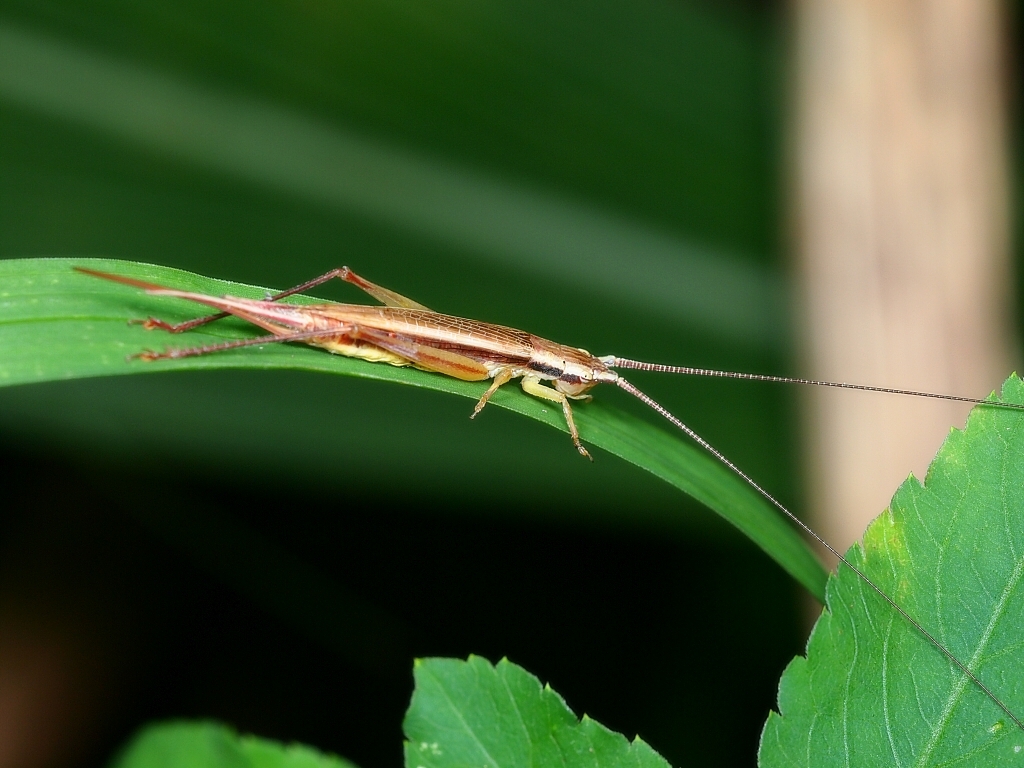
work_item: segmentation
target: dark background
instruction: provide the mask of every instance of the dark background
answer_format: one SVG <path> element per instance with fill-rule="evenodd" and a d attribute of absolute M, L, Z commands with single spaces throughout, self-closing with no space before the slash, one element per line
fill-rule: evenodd
<path fill-rule="evenodd" d="M 647 475 L 597 450 L 593 466 L 579 458 L 564 435 L 493 408 L 471 423 L 465 401 L 384 384 L 298 373 L 213 372 L 53 383 L 0 390 L 0 477 L 7 501 L 0 519 L 0 629 L 27 647 L 51 650 L 65 679 L 59 706 L 32 726 L 68 748 L 43 765 L 102 765 L 138 725 L 160 717 L 211 717 L 260 735 L 309 743 L 369 767 L 398 765 L 414 656 L 507 656 L 551 684 L 573 707 L 630 736 L 638 733 L 673 764 L 751 765 L 779 674 L 804 641 L 802 594 L 775 565 L 707 511 Z M 735 266 L 773 296 L 784 277 L 786 7 L 770 2 L 264 3 L 260 2 L 2 2 L 0 28 L 234 100 L 270 105 L 311 122 L 516 189 L 536 191 L 676 239 Z M 266 184 L 82 120 L 0 94 L 0 257 L 103 256 L 166 264 L 222 278 L 283 288 L 342 264 L 441 311 L 509 324 L 602 354 L 759 372 L 796 373 L 785 312 L 765 310 L 757 342 L 707 322 L 668 317 L 638 300 L 593 290 L 582 261 L 578 287 L 510 256 Z M 790 506 L 800 509 L 793 394 L 761 385 L 650 376 L 634 378 Z M 622 392 L 596 393 L 641 412 Z M 342 287 L 327 286 L 319 295 L 353 299 Z"/>

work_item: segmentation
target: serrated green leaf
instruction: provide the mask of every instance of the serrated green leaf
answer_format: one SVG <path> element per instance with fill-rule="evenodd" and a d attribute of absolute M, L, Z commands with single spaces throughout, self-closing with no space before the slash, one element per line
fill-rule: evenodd
<path fill-rule="evenodd" d="M 113 763 L 111 768 L 355 768 L 353 764 L 337 756 L 325 754 L 304 745 L 294 744 L 287 745 L 254 736 L 241 736 L 228 727 L 217 723 L 180 721 L 149 725 L 133 738 L 124 751 Z"/>
<path fill-rule="evenodd" d="M 593 767 L 669 768 L 667 762 L 638 737 L 632 741 L 585 716 L 580 721 L 557 693 L 525 670 L 503 658 L 496 666 L 481 657 L 472 656 L 466 661 L 440 658 L 417 660 L 414 671 L 416 688 L 404 723 L 406 768 L 526 768 L 534 766 Z"/>
<path fill-rule="evenodd" d="M 364 362 L 297 345 L 272 344 L 201 357 L 151 362 L 126 361 L 126 355 L 157 345 L 203 345 L 257 334 L 252 326 L 230 318 L 172 339 L 127 324 L 127 320 L 153 315 L 174 323 L 197 316 L 195 303 L 148 295 L 138 290 L 74 272 L 71 266 L 84 265 L 192 291 L 262 298 L 268 289 L 216 280 L 168 268 L 122 261 L 91 259 L 26 259 L 0 261 L 0 386 L 73 378 L 216 368 L 293 369 L 326 372 L 409 385 L 477 399 L 486 387 L 418 370 Z M 651 472 L 719 513 L 748 536 L 817 597 L 823 597 L 825 573 L 804 540 L 755 491 L 706 453 L 671 433 L 597 401 L 574 409 L 583 439 Z M 565 425 L 559 410 L 506 385 L 490 401 L 496 406 L 514 411 L 565 431 Z"/>
<path fill-rule="evenodd" d="M 779 714 L 770 713 L 762 735 L 760 766 L 1024 766 L 1024 732 L 949 660 L 845 566 L 828 581 L 827 608 L 812 631 L 806 658 L 798 657 L 787 667 L 779 687 Z M 1019 718 L 1024 712 L 1024 413 L 982 406 L 974 408 L 964 431 L 953 430 L 932 463 L 923 485 L 912 477 L 899 487 L 889 510 L 874 521 L 865 534 L 863 548 L 855 544 L 846 556 L 963 662 Z M 1004 400 L 1024 404 L 1024 384 L 1013 375 L 1003 386 Z"/>

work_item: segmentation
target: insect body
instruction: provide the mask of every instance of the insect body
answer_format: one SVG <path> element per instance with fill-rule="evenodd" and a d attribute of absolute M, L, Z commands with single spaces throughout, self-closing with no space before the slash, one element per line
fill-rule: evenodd
<path fill-rule="evenodd" d="M 492 381 L 475 406 L 472 417 L 480 412 L 497 389 L 517 377 L 528 394 L 560 404 L 574 445 L 582 455 L 591 458 L 580 440 L 569 401 L 590 399 L 588 391 L 598 383 L 612 383 L 640 399 L 696 441 L 856 574 L 954 664 L 1024 731 L 1024 724 L 962 662 L 858 568 L 721 453 L 661 405 L 624 379 L 616 368 L 801 384 L 882 392 L 1015 408 L 1024 407 L 970 398 L 888 388 L 647 363 L 614 356 L 595 356 L 585 350 L 557 343 L 517 329 L 439 313 L 394 292 L 363 279 L 344 266 L 308 282 L 262 300 L 212 296 L 173 289 L 118 275 L 77 267 L 79 272 L 141 288 L 151 295 L 188 299 L 216 309 L 218 313 L 175 325 L 153 318 L 140 322 L 144 327 L 178 334 L 232 314 L 266 330 L 270 335 L 197 347 L 172 349 L 162 352 L 145 351 L 131 357 L 149 360 L 184 358 L 273 342 L 302 342 L 346 356 L 401 366 L 411 366 L 468 381 Z M 336 278 L 352 283 L 385 305 L 375 306 L 330 303 L 307 305 L 282 304 L 277 301 Z"/>
<path fill-rule="evenodd" d="M 208 346 L 138 354 L 144 360 L 188 357 L 274 341 L 300 341 L 341 355 L 400 366 L 411 366 L 468 381 L 493 380 L 473 411 L 475 417 L 499 387 L 518 377 L 526 393 L 561 405 L 574 445 L 582 455 L 591 458 L 579 438 L 569 399 L 590 399 L 586 392 L 599 382 L 617 383 L 620 376 L 610 368 L 615 358 L 598 358 L 584 350 L 556 343 L 516 329 L 435 312 L 414 301 L 365 280 L 344 267 L 293 289 L 261 301 L 230 297 L 217 297 L 170 289 L 117 275 L 77 267 L 80 272 L 146 289 L 149 294 L 189 299 L 239 317 L 269 331 L 272 336 Z M 358 286 L 383 303 L 382 307 L 349 304 L 293 305 L 275 303 L 280 299 L 336 277 Z M 225 316 L 221 314 L 174 326 L 152 318 L 141 324 L 178 333 Z"/>

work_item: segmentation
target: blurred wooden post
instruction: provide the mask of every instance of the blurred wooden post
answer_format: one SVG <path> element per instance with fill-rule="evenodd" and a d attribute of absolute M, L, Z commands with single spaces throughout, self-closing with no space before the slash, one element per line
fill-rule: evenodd
<path fill-rule="evenodd" d="M 1008 375 L 1016 359 L 1010 322 L 1011 276 L 1008 251 L 1007 160 L 1002 62 L 1002 6 L 994 0 L 796 0 L 794 231 L 802 298 L 803 374 L 820 378 L 984 397 Z M 812 521 L 829 542 L 843 549 L 861 536 L 867 522 L 886 508 L 896 487 L 912 470 L 919 479 L 951 426 L 963 426 L 968 408 L 892 396 L 819 391 L 806 393 Z"/>

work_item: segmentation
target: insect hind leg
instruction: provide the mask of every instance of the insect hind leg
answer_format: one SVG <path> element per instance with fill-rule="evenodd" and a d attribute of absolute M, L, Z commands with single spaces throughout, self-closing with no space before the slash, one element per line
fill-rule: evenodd
<path fill-rule="evenodd" d="M 186 348 L 172 348 L 160 353 L 148 350 L 128 356 L 128 360 L 137 359 L 148 361 L 194 357 L 241 348 L 252 346 L 260 346 L 273 343 L 296 342 L 305 342 L 331 335 L 332 334 L 321 329 L 316 330 L 280 333 L 202 346 Z"/>
<path fill-rule="evenodd" d="M 147 330 L 159 329 L 172 333 L 182 333 L 229 316 L 229 312 L 219 312 L 176 324 L 172 324 L 156 318 L 150 317 L 144 320 L 139 319 L 129 320 L 129 324 L 140 324 Z M 290 289 L 267 296 L 265 300 L 270 301 L 276 301 L 302 292 L 318 286 L 334 278 L 339 278 L 345 280 L 350 273 L 349 267 L 341 267 L 330 271 L 318 277 L 296 286 Z"/>
<path fill-rule="evenodd" d="M 387 306 L 426 310 L 430 312 L 427 307 L 390 290 L 377 285 L 352 272 L 346 265 L 330 271 L 287 290 L 266 296 L 266 301 L 276 301 L 311 289 L 336 278 L 352 284 Z M 142 320 L 129 320 L 130 324 L 140 324 L 147 330 L 159 329 L 172 333 L 182 333 L 229 316 L 228 312 L 219 312 L 180 323 L 174 324 L 152 317 Z"/>

